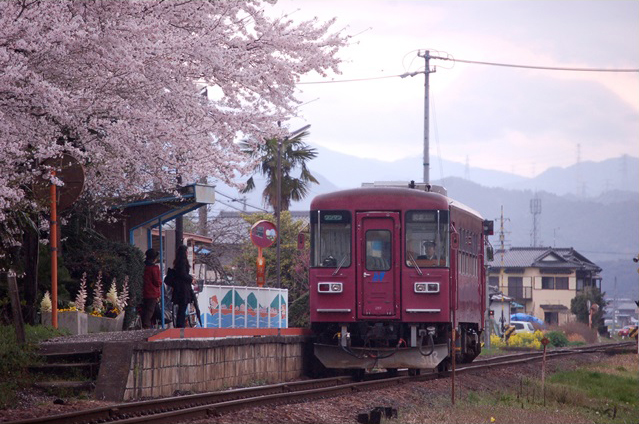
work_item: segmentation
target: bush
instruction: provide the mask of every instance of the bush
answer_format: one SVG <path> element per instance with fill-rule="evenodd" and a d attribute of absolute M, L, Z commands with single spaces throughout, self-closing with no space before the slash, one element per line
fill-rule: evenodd
<path fill-rule="evenodd" d="M 490 342 L 492 347 L 498 348 L 505 347 L 506 345 L 504 341 L 498 336 L 495 334 L 491 334 L 490 337 Z"/>
<path fill-rule="evenodd" d="M 508 341 L 508 345 L 512 347 L 520 347 L 536 349 L 541 349 L 541 344 L 539 340 L 535 337 L 535 333 L 525 332 L 521 332 L 523 333 L 518 333 L 511 336 Z"/>
<path fill-rule="evenodd" d="M 310 296 L 308 292 L 300 297 L 290 304 L 289 311 L 289 326 L 292 327 L 306 328 L 310 328 Z"/>
<path fill-rule="evenodd" d="M 551 344 L 555 347 L 563 347 L 567 346 L 569 342 L 567 337 L 563 332 L 559 331 L 550 331 L 546 333 L 546 338 L 548 338 Z"/>
<path fill-rule="evenodd" d="M 54 329 L 50 327 L 25 325 L 25 330 L 27 342 L 25 345 L 19 345 L 16 340 L 15 330 L 14 326 L 10 325 L 4 326 L 0 324 L 0 408 L 5 408 L 15 403 L 16 391 L 30 383 L 28 372 L 28 367 L 38 362 L 38 357 L 36 353 L 36 346 L 38 342 L 56 336 L 63 335 L 63 332 Z"/>
<path fill-rule="evenodd" d="M 65 228 L 68 239 L 63 245 L 65 264 L 73 281 L 66 284 L 72 300 L 79 290 L 81 276 L 86 271 L 88 291 L 87 305 L 92 304 L 94 285 L 100 272 L 102 272 L 102 286 L 105 293 L 110 287 L 112 281 L 115 277 L 118 294 L 121 293 L 125 277 L 129 276 L 129 296 L 128 305 L 125 310 L 126 313 L 124 327 L 128 328 L 128 323 L 135 318 L 135 307 L 141 302 L 143 282 L 142 278 L 144 270 L 144 253 L 136 247 L 129 244 L 109 240 L 98 233 L 80 225 L 79 219 L 75 216 Z"/>
<path fill-rule="evenodd" d="M 588 325 L 580 322 L 570 322 L 560 326 L 559 330 L 563 331 L 569 339 L 571 341 L 581 341 L 592 344 L 597 342 L 597 334 L 596 330 L 589 328 Z"/>

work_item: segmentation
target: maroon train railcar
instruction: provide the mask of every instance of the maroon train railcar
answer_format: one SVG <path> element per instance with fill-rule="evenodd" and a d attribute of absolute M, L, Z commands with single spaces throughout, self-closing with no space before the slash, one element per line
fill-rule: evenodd
<path fill-rule="evenodd" d="M 471 362 L 481 351 L 480 335 L 484 329 L 485 291 L 484 243 L 486 234 L 492 231 L 492 221 L 484 221 L 478 213 L 427 186 L 412 188 L 407 187 L 375 187 L 351 189 L 318 196 L 311 203 L 310 324 L 316 336 L 315 354 L 326 368 L 357 369 L 384 368 L 388 369 L 407 368 L 413 372 L 422 369 L 445 368 L 450 361 L 450 343 L 453 327 L 457 332 L 458 360 Z"/>

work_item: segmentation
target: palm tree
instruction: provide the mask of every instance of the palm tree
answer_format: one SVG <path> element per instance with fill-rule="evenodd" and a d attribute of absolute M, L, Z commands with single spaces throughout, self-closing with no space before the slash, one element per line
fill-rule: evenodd
<path fill-rule="evenodd" d="M 291 201 L 298 201 L 306 197 L 309 192 L 310 183 L 320 184 L 307 168 L 306 163 L 317 156 L 317 151 L 306 144 L 303 139 L 309 135 L 309 131 L 303 131 L 293 137 L 283 139 L 281 147 L 281 170 L 282 174 L 281 197 L 281 206 L 283 211 L 288 211 Z M 278 138 L 266 139 L 264 144 L 255 146 L 245 141 L 240 143 L 241 150 L 253 159 L 259 159 L 254 172 L 262 173 L 267 179 L 267 184 L 262 194 L 265 204 L 270 205 L 277 213 L 277 180 Z M 251 191 L 256 187 L 252 176 L 247 182 L 243 193 Z M 299 177 L 292 176 L 290 172 L 297 168 L 302 168 Z"/>

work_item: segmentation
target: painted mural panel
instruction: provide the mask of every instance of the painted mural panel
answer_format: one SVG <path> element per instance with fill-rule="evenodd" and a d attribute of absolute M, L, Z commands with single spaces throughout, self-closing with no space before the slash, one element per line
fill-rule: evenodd
<path fill-rule="evenodd" d="M 198 301 L 202 315 L 203 326 L 209 328 L 288 328 L 288 290 L 284 289 L 265 288 L 238 286 L 227 286 L 205 285 L 198 295 Z"/>

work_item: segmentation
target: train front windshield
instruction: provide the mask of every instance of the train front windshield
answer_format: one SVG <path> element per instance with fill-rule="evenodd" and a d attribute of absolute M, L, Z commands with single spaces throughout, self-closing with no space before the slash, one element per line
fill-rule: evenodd
<path fill-rule="evenodd" d="M 323 267 L 327 268 L 348 267 L 351 263 L 351 239 L 352 235 L 351 220 L 351 214 L 347 211 L 317 211 L 311 215 L 311 267 Z"/>
<path fill-rule="evenodd" d="M 406 212 L 406 230 L 405 235 L 406 239 L 405 260 L 407 266 L 432 267 L 449 267 L 449 216 L 447 210 L 418 210 Z"/>

